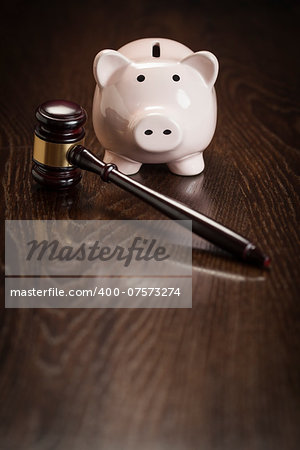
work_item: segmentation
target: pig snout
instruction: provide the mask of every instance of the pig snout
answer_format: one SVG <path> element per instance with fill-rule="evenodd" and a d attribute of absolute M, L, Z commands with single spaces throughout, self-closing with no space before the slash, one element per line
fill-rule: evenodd
<path fill-rule="evenodd" d="M 182 142 L 182 132 L 180 127 L 176 121 L 162 114 L 156 113 L 152 113 L 140 118 L 135 124 L 133 131 L 136 142 L 142 149 L 149 151 L 156 152 L 169 151 L 174 149 Z"/>

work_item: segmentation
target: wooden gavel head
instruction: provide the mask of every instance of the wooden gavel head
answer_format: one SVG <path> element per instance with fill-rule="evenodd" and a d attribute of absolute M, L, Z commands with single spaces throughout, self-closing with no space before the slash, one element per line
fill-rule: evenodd
<path fill-rule="evenodd" d="M 67 156 L 69 149 L 76 144 L 83 145 L 85 133 L 83 126 L 87 119 L 87 115 L 84 109 L 76 103 L 63 100 L 46 101 L 38 107 L 36 111 L 36 118 L 38 122 L 35 128 L 32 175 L 35 181 L 44 186 L 56 189 L 62 189 L 71 187 L 77 184 L 81 179 L 81 170 L 68 161 Z"/>

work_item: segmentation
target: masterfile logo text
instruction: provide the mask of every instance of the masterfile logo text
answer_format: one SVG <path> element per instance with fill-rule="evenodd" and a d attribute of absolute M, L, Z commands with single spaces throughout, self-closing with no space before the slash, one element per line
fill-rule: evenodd
<path fill-rule="evenodd" d="M 191 307 L 192 297 L 192 246 L 191 225 L 189 221 L 172 221 L 168 220 L 156 221 L 55 221 L 6 221 L 6 307 L 97 307 Z"/>
<path fill-rule="evenodd" d="M 50 242 L 46 240 L 41 241 L 33 240 L 27 243 L 29 250 L 25 261 L 30 261 L 35 258 L 39 261 L 47 257 L 49 261 L 57 260 L 62 261 L 70 261 L 74 260 L 81 261 L 99 261 L 103 262 L 112 261 L 123 261 L 125 267 L 128 267 L 132 261 L 149 261 L 152 259 L 158 262 L 163 261 L 169 258 L 165 247 L 157 245 L 157 240 L 153 239 L 149 240 L 142 237 L 134 237 L 132 244 L 128 247 L 123 247 L 119 245 L 112 247 L 106 245 L 102 245 L 98 239 L 91 246 L 85 242 L 76 247 L 61 244 L 57 239 Z"/>

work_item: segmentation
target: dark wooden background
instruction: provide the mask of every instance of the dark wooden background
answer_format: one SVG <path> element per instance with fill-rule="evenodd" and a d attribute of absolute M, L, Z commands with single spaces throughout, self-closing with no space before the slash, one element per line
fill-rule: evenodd
<path fill-rule="evenodd" d="M 216 53 L 220 63 L 220 73 L 216 86 L 219 108 L 216 134 L 205 154 L 206 170 L 201 176 L 183 179 L 170 174 L 165 166 L 144 166 L 136 179 L 201 211 L 250 238 L 272 256 L 273 266 L 270 272 L 244 265 L 223 256 L 213 247 L 195 239 L 193 257 L 193 308 L 189 310 L 2 310 L 0 320 L 0 449 L 17 449 L 198 450 L 287 450 L 300 448 L 299 421 L 299 212 L 297 173 L 299 166 L 299 45 L 299 9 L 294 1 L 245 1 L 224 3 L 193 1 L 106 1 L 24 2 L 11 0 L 1 7 L 1 68 L 2 86 L 0 120 L 3 215 L 6 219 L 163 219 L 161 214 L 112 185 L 103 184 L 93 174 L 85 174 L 81 185 L 71 193 L 48 192 L 33 185 L 30 175 L 35 106 L 48 99 L 65 98 L 85 106 L 90 116 L 94 84 L 91 67 L 95 54 L 103 48 L 115 48 L 140 37 L 167 37 L 183 42 L 195 51 L 206 49 Z M 89 119 L 86 144 L 102 155 Z M 3 237 L 2 233 L 2 265 L 4 261 Z"/>

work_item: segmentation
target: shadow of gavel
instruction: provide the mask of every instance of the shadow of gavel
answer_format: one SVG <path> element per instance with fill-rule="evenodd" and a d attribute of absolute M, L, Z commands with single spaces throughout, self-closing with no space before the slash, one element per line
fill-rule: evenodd
<path fill-rule="evenodd" d="M 82 107 L 72 102 L 61 100 L 45 102 L 36 109 L 36 117 L 38 121 L 35 131 L 32 174 L 35 181 L 44 186 L 56 189 L 65 189 L 76 185 L 81 179 L 81 169 L 89 171 L 99 175 L 104 182 L 111 182 L 146 202 L 173 220 L 192 221 L 192 229 L 194 233 L 226 251 L 241 260 L 266 268 L 270 266 L 270 258 L 264 254 L 250 241 L 204 215 L 175 200 L 161 194 L 145 186 L 119 171 L 116 165 L 102 161 L 83 145 L 85 133 L 83 126 L 86 121 L 86 112 Z M 180 222 L 184 225 L 188 226 L 188 222 Z"/>

